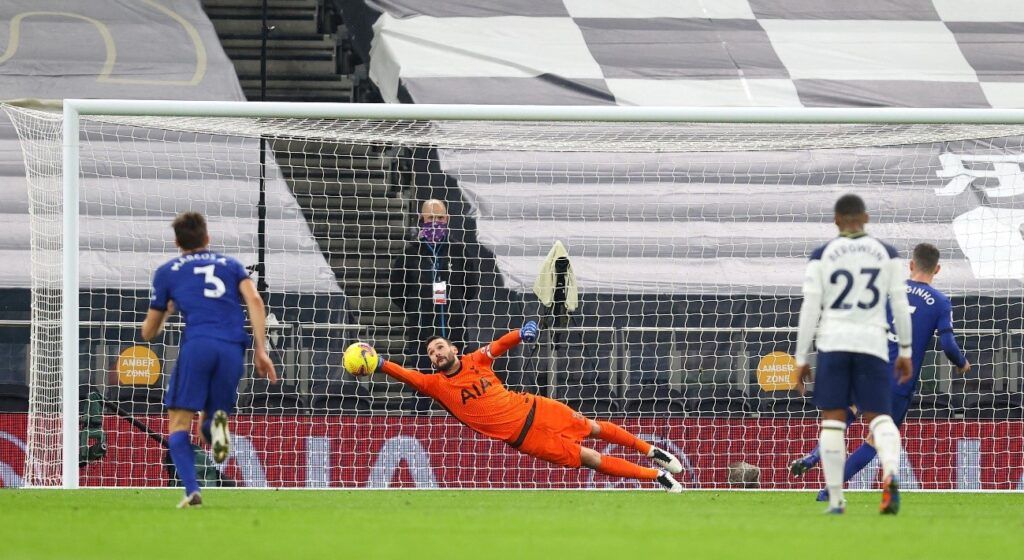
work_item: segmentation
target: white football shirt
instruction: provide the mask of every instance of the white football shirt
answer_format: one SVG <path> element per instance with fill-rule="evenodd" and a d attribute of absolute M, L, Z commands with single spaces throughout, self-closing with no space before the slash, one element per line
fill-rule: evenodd
<path fill-rule="evenodd" d="M 837 237 L 814 251 L 807 266 L 803 284 L 804 303 L 801 312 L 796 356 L 798 364 L 805 365 L 817 324 L 816 349 L 823 352 L 840 351 L 861 353 L 879 357 L 888 361 L 888 348 L 886 304 L 891 303 L 896 333 L 900 341 L 900 356 L 910 356 L 911 329 L 905 282 L 905 269 L 894 248 L 862 232 Z"/>

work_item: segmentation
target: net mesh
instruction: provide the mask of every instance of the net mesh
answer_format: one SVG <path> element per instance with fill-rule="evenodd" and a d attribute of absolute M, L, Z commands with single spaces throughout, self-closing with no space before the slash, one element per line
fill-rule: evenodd
<path fill-rule="evenodd" d="M 31 270 L 32 286 L 29 382 L 30 394 L 26 447 L 33 452 L 26 453 L 25 480 L 28 484 L 44 486 L 59 485 L 61 481 L 62 434 L 62 376 L 61 340 L 62 332 L 61 297 L 63 292 L 61 255 L 63 226 L 61 124 L 59 116 L 36 113 L 10 112 L 10 116 L 18 130 L 26 168 L 32 187 L 29 192 Z"/>
<path fill-rule="evenodd" d="M 81 393 L 105 403 L 101 422 L 108 453 L 81 468 L 83 485 L 158 486 L 174 480 L 164 465 L 162 399 L 176 362 L 182 327 L 175 317 L 157 344 L 143 344 L 136 333 L 147 308 L 152 272 L 176 254 L 170 222 L 177 212 L 192 210 L 207 214 L 214 248 L 251 266 L 271 313 L 269 336 L 282 383 L 272 386 L 248 373 L 240 385 L 233 454 L 226 467 L 200 469 L 208 484 L 326 487 L 568 488 L 637 486 L 584 470 L 563 469 L 521 455 L 507 445 L 475 434 L 428 400 L 383 374 L 357 378 L 342 372 L 341 353 L 354 340 L 368 341 L 394 362 L 427 370 L 421 342 L 435 333 L 447 336 L 468 352 L 533 318 L 543 326 L 540 342 L 517 348 L 495 366 L 509 388 L 556 398 L 591 418 L 609 419 L 679 455 L 686 468 L 680 480 L 689 487 L 818 488 L 818 471 L 792 480 L 785 465 L 815 445 L 818 420 L 810 401 L 793 391 L 792 365 L 801 278 L 809 251 L 834 235 L 831 206 L 842 192 L 859 192 L 869 204 L 870 232 L 906 254 L 919 242 L 934 243 L 943 255 L 936 286 L 953 298 L 956 336 L 975 368 L 963 377 L 934 349 L 926 357 L 919 394 L 902 429 L 905 440 L 903 481 L 912 489 L 1022 489 L 1021 280 L 1024 274 L 1022 127 L 1006 125 L 745 125 L 712 123 L 444 122 L 315 119 L 99 116 L 82 118 L 80 208 Z M 61 125 L 59 116 L 7 107 L 21 138 L 31 190 L 33 308 L 28 483 L 58 485 L 61 466 Z M 418 238 L 421 203 L 440 198 L 450 215 L 448 236 L 433 247 Z M 556 241 L 565 247 L 572 273 L 568 290 L 535 290 L 537 278 L 566 278 L 543 265 Z M 646 464 L 647 460 L 610 444 L 588 440 L 584 445 Z M 851 484 L 872 488 L 878 470 L 873 464 Z M 446 304 L 435 304 L 434 283 L 446 282 Z M 848 433 L 852 442 L 866 434 L 859 422 Z M 260 187 L 265 191 L 265 217 L 261 218 Z"/>

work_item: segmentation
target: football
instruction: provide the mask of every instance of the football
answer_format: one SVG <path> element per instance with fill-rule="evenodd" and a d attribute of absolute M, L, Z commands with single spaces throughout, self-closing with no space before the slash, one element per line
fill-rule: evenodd
<path fill-rule="evenodd" d="M 343 358 L 343 365 L 346 371 L 353 375 L 367 375 L 375 372 L 380 363 L 380 358 L 374 348 L 368 344 L 360 342 L 351 344 L 345 351 Z"/>

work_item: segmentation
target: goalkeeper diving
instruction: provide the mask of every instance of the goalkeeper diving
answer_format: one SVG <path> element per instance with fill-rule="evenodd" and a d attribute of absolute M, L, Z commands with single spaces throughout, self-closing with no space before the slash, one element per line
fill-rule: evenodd
<path fill-rule="evenodd" d="M 428 374 L 408 369 L 382 358 L 381 370 L 439 402 L 457 420 L 481 435 L 503 441 L 524 454 L 561 466 L 573 468 L 586 467 L 610 476 L 656 482 L 669 493 L 680 493 L 683 487 L 672 475 L 683 471 L 680 461 L 669 452 L 640 439 L 613 423 L 588 419 L 559 401 L 536 395 L 507 390 L 492 368 L 493 361 L 522 342 L 536 342 L 539 332 L 536 322 L 529 321 L 520 329 L 509 332 L 484 347 L 460 357 L 457 348 L 445 338 L 436 336 L 426 340 L 426 351 L 436 374 Z M 655 462 L 661 469 L 643 467 L 627 460 L 602 454 L 580 444 L 588 436 L 634 450 Z"/>

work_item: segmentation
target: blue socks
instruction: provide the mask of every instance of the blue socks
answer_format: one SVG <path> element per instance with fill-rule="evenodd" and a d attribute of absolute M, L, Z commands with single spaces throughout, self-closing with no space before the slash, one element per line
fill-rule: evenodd
<path fill-rule="evenodd" d="M 876 455 L 876 451 L 874 447 L 864 441 L 852 454 L 847 457 L 844 469 L 844 482 L 848 482 L 874 459 Z M 819 447 L 815 447 L 803 460 L 810 466 L 814 465 L 820 461 Z"/>
<path fill-rule="evenodd" d="M 196 473 L 194 453 L 190 441 L 189 433 L 186 431 L 178 431 L 171 434 L 168 439 L 170 455 L 174 464 L 179 478 L 184 483 L 186 496 L 200 490 Z"/>
<path fill-rule="evenodd" d="M 847 457 L 844 469 L 844 482 L 848 482 L 859 472 L 870 463 L 872 459 L 876 456 L 876 449 L 866 442 L 863 442 L 854 452 Z"/>
<path fill-rule="evenodd" d="M 820 462 L 820 453 L 819 446 L 815 446 L 814 449 L 803 458 L 804 463 L 809 467 L 810 467 Z"/>

